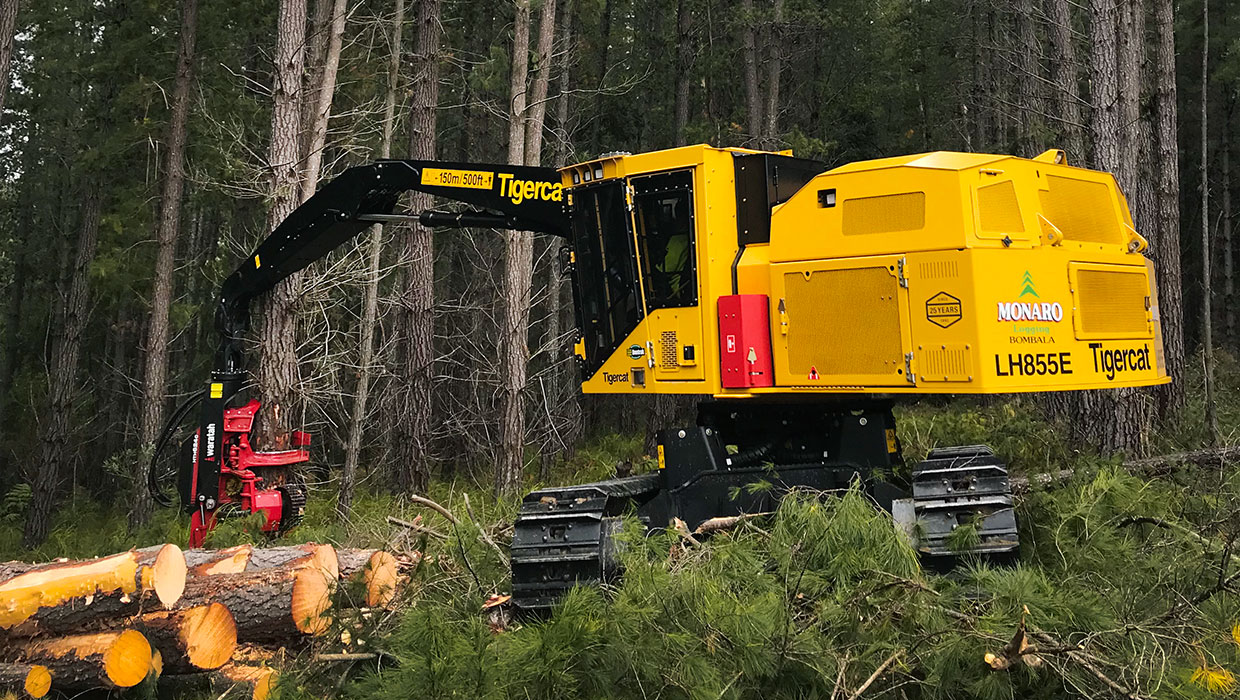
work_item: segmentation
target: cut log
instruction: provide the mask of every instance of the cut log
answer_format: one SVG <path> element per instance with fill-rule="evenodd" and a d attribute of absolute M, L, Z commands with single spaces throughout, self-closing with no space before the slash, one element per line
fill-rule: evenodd
<path fill-rule="evenodd" d="M 0 628 L 20 636 L 35 634 L 45 630 L 73 630 L 89 628 L 96 621 L 141 613 L 142 609 L 160 605 L 169 609 L 179 600 L 185 584 L 186 570 L 183 554 L 176 545 L 165 545 L 154 551 L 142 552 L 131 551 L 91 561 L 55 563 L 28 569 L 0 582 Z"/>
<path fill-rule="evenodd" d="M 233 573 L 241 573 L 247 569 L 253 549 L 252 545 L 246 544 L 219 550 L 197 549 L 189 550 L 185 552 L 186 561 L 190 576 L 198 576 Z"/>
<path fill-rule="evenodd" d="M 362 592 L 357 602 L 368 607 L 385 607 L 395 597 L 398 580 L 397 559 L 391 554 L 382 550 L 356 549 L 337 550 L 341 578 L 360 588 Z"/>
<path fill-rule="evenodd" d="M 187 673 L 217 669 L 229 661 L 237 645 L 237 630 L 233 615 L 223 603 L 215 602 L 209 604 L 173 611 L 160 611 L 117 621 L 117 624 L 140 631 L 162 659 L 162 668 L 169 673 Z"/>
<path fill-rule="evenodd" d="M 1224 446 L 1143 458 L 1124 462 L 1121 466 L 1129 473 L 1146 478 L 1153 478 L 1166 476 L 1186 466 L 1217 468 L 1240 459 L 1240 446 Z M 1075 475 L 1075 471 L 1070 469 L 1034 474 L 1027 477 L 1012 477 L 1010 481 L 1013 493 L 1018 495 L 1029 492 L 1034 486 L 1046 489 L 1053 489 L 1071 480 Z"/>
<path fill-rule="evenodd" d="M 16 693 L 20 693 L 29 698 L 41 698 L 47 695 L 50 690 L 51 682 L 51 675 L 47 667 L 37 664 L 9 663 L 0 663 L 0 688 Z"/>
<path fill-rule="evenodd" d="M 48 670 L 57 689 L 72 691 L 102 688 L 123 688 L 135 686 L 148 676 L 152 668 L 153 655 L 150 645 L 142 634 L 134 630 L 119 631 L 55 638 L 27 640 L 7 644 L 3 652 L 13 662 L 42 665 Z"/>
<path fill-rule="evenodd" d="M 275 686 L 278 675 L 274 669 L 263 666 L 254 666 L 242 664 L 228 664 L 214 673 L 213 684 L 218 691 L 227 688 L 247 689 L 250 700 L 266 700 Z M 244 693 L 240 697 L 248 697 Z"/>
<path fill-rule="evenodd" d="M 313 565 L 320 569 L 333 579 L 339 578 L 340 572 L 336 550 L 331 544 L 310 544 L 254 549 L 250 558 L 246 571 L 257 571 L 278 568 L 288 568 Z"/>
<path fill-rule="evenodd" d="M 278 673 L 275 669 L 263 665 L 235 662 L 211 672 L 182 675 L 170 675 L 162 677 L 159 684 L 159 697 L 178 695 L 183 696 L 202 696 L 208 693 L 213 697 L 225 697 L 231 700 L 266 700 L 274 689 Z"/>
<path fill-rule="evenodd" d="M 218 602 L 227 607 L 234 617 L 238 642 L 289 642 L 305 635 L 318 634 L 326 630 L 331 621 L 330 610 L 336 581 L 314 566 L 296 568 L 280 568 L 236 574 L 223 574 L 190 579 L 180 605 L 187 608 Z"/>

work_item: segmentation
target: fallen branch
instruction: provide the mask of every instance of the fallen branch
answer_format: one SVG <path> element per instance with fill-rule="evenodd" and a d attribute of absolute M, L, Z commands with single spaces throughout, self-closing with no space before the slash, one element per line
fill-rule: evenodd
<path fill-rule="evenodd" d="M 899 649 L 888 657 L 869 677 L 860 687 L 849 696 L 848 700 L 857 700 L 862 694 L 866 690 L 883 674 L 889 666 L 893 663 L 904 653 L 904 649 Z"/>
<path fill-rule="evenodd" d="M 711 518 L 704 521 L 694 530 L 693 534 L 709 534 L 734 528 L 741 523 L 751 519 L 773 515 L 769 512 L 764 512 L 760 513 L 745 513 L 734 516 L 723 516 Z"/>
<path fill-rule="evenodd" d="M 468 514 L 478 528 L 481 538 L 496 551 L 501 561 L 505 563 L 509 562 L 509 557 L 491 537 L 489 536 L 479 520 L 473 512 L 469 499 L 468 494 L 464 492 L 463 496 L 465 507 Z"/>
<path fill-rule="evenodd" d="M 1230 461 L 1240 460 L 1240 446 L 1227 446 L 1223 447 L 1202 449 L 1125 461 L 1121 466 L 1128 472 L 1148 477 L 1164 476 L 1174 472 L 1177 468 L 1186 465 L 1205 467 L 1219 467 Z M 1067 469 L 1052 472 L 1036 474 L 1025 477 L 1014 477 L 1009 481 L 1014 494 L 1026 493 L 1035 485 L 1045 488 L 1051 488 L 1068 481 L 1075 475 L 1075 470 Z"/>
<path fill-rule="evenodd" d="M 461 522 L 448 509 L 432 500 L 415 494 L 406 496 L 413 502 L 431 508 L 442 515 L 454 525 L 459 526 Z"/>
<path fill-rule="evenodd" d="M 416 522 L 412 522 L 400 519 L 393 516 L 387 516 L 386 520 L 390 524 L 405 528 L 415 532 L 423 533 L 441 540 L 448 539 L 447 535 Z"/>

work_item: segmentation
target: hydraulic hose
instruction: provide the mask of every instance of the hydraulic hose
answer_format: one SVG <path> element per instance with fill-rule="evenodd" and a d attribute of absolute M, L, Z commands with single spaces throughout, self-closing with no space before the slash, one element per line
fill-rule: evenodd
<path fill-rule="evenodd" d="M 160 457 L 175 433 L 177 428 L 188 413 L 196 407 L 206 395 L 205 389 L 192 394 L 178 406 L 164 426 L 159 439 L 156 443 L 148 470 L 148 490 L 153 500 L 162 507 L 175 507 L 175 502 L 162 493 L 159 487 L 159 476 L 157 472 Z"/>

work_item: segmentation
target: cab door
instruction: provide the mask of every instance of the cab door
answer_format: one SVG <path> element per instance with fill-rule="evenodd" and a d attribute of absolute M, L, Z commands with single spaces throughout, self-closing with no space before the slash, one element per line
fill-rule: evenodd
<path fill-rule="evenodd" d="M 647 340 L 645 348 L 635 345 L 627 349 L 632 360 L 645 358 L 656 382 L 699 381 L 704 379 L 702 344 L 703 331 L 699 297 L 693 167 L 680 170 L 631 178 L 630 182 L 634 224 L 633 229 L 641 280 L 643 303 L 646 316 Z"/>

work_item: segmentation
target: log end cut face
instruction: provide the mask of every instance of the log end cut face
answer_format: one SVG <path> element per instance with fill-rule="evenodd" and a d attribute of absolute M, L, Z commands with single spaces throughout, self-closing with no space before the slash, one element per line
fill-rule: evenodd
<path fill-rule="evenodd" d="M 144 588 L 155 592 L 157 599 L 167 608 L 173 607 L 181 597 L 184 591 L 187 577 L 187 567 L 185 557 L 181 549 L 176 544 L 165 544 L 159 551 L 152 566 L 144 572 L 144 579 L 149 577 L 149 581 L 144 580 Z"/>
<path fill-rule="evenodd" d="M 220 668 L 228 662 L 236 648 L 237 640 L 237 631 L 234 617 L 227 607 L 220 603 L 212 603 L 187 610 L 180 632 L 180 639 L 189 663 L 196 668 L 208 670 Z"/>
<path fill-rule="evenodd" d="M 391 553 L 381 550 L 374 553 L 368 561 L 364 571 L 364 580 L 366 591 L 366 604 L 371 607 L 383 607 L 390 603 L 395 596 L 398 582 L 398 572 L 397 561 Z"/>
<path fill-rule="evenodd" d="M 291 610 L 295 626 L 303 633 L 313 635 L 320 634 L 326 630 L 332 621 L 329 611 L 331 606 L 335 580 L 330 578 L 318 567 L 312 566 L 296 570 L 292 591 Z"/>
<path fill-rule="evenodd" d="M 42 665 L 37 664 L 32 666 L 27 674 L 24 685 L 25 692 L 29 697 L 37 699 L 46 696 L 50 691 L 52 681 L 52 677 L 48 668 Z"/>
<path fill-rule="evenodd" d="M 109 680 L 118 687 L 133 687 L 146 678 L 152 667 L 153 653 L 146 637 L 139 632 L 132 630 L 127 630 L 118 634 L 103 654 L 104 669 Z"/>

